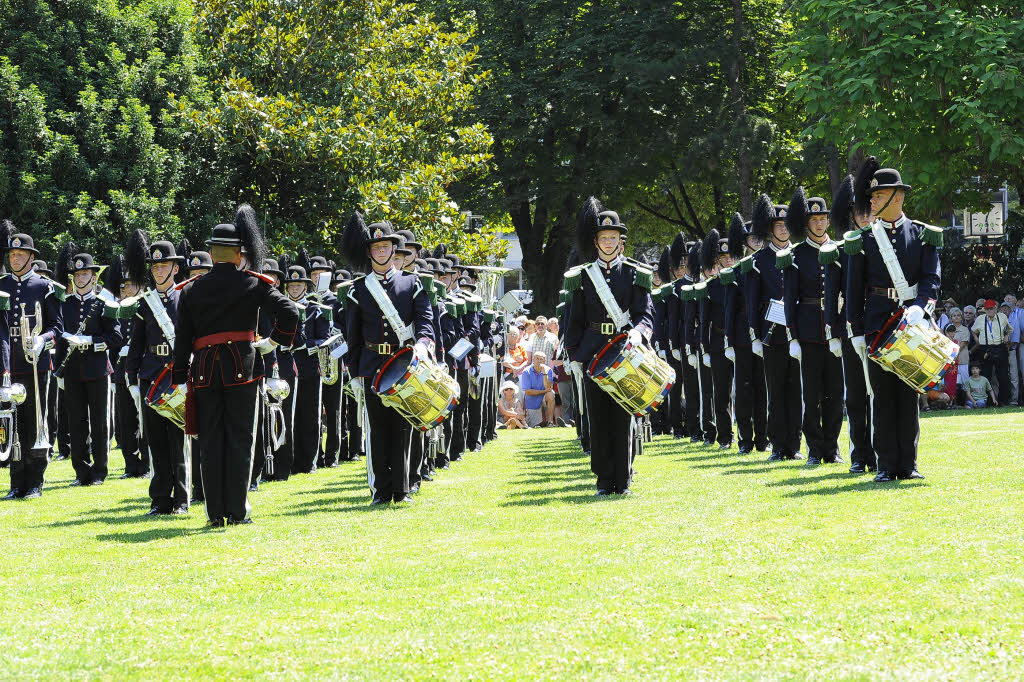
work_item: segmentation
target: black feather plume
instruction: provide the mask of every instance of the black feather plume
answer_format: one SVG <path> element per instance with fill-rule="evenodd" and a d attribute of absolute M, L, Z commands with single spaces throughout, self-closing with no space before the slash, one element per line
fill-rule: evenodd
<path fill-rule="evenodd" d="M 365 244 L 371 237 L 361 213 L 355 211 L 349 219 L 342 234 L 340 246 L 340 253 L 342 258 L 354 271 L 363 272 L 369 272 L 371 265 Z"/>
<path fill-rule="evenodd" d="M 657 265 L 657 270 L 663 285 L 671 283 L 674 279 L 673 274 L 671 247 L 665 247 L 662 252 Z"/>
<path fill-rule="evenodd" d="M 670 252 L 673 269 L 677 269 L 682 263 L 687 253 L 686 239 L 682 232 L 677 232 L 677 233 L 670 247 Z"/>
<path fill-rule="evenodd" d="M 869 156 L 864 161 L 859 169 L 854 183 L 855 199 L 855 208 L 857 213 L 863 215 L 870 215 L 871 182 L 876 171 L 880 170 L 880 164 L 875 156 Z"/>
<path fill-rule="evenodd" d="M 775 213 L 773 203 L 770 197 L 766 194 L 761 194 L 755 204 L 753 211 L 751 232 L 762 239 L 767 239 L 770 237 L 772 224 L 775 218 Z"/>
<path fill-rule="evenodd" d="M 306 247 L 300 247 L 295 264 L 304 268 L 308 276 L 311 271 L 310 255 Z"/>
<path fill-rule="evenodd" d="M 729 254 L 735 259 L 739 259 L 743 257 L 745 251 L 746 237 L 746 231 L 744 221 L 740 213 L 736 212 L 731 220 L 727 237 Z"/>
<path fill-rule="evenodd" d="M 687 256 L 686 269 L 688 274 L 693 281 L 699 280 L 700 272 L 701 250 L 701 242 L 695 242 L 691 247 Z"/>
<path fill-rule="evenodd" d="M 188 239 L 183 237 L 176 248 L 176 255 L 177 255 L 185 259 L 183 263 L 187 264 L 192 251 L 191 245 Z M 178 273 L 175 277 L 175 281 L 179 283 L 189 278 L 188 270 L 184 267 L 181 267 Z"/>
<path fill-rule="evenodd" d="M 790 235 L 790 239 L 793 243 L 797 243 L 806 239 L 807 227 L 807 223 L 809 211 L 806 192 L 803 186 L 799 186 L 790 201 L 785 219 L 785 223 Z"/>
<path fill-rule="evenodd" d="M 3 256 L 4 265 L 6 265 L 6 253 L 11 239 L 16 232 L 16 229 L 13 223 L 9 219 L 0 220 L 0 252 Z"/>
<path fill-rule="evenodd" d="M 288 273 L 288 269 L 293 263 L 291 258 L 288 253 L 283 253 L 276 259 L 278 262 L 278 268 L 286 277 Z"/>
<path fill-rule="evenodd" d="M 149 248 L 148 241 L 144 232 L 137 228 L 127 242 L 124 255 L 124 280 L 131 282 L 141 289 L 148 282 L 149 276 L 146 260 L 148 256 Z"/>
<path fill-rule="evenodd" d="M 121 255 L 115 255 L 112 259 L 111 265 L 102 272 L 101 280 L 105 288 L 116 296 L 119 295 L 120 289 L 123 282 L 123 259 Z"/>
<path fill-rule="evenodd" d="M 246 202 L 237 207 L 233 223 L 236 229 L 246 256 L 247 267 L 252 270 L 257 271 L 261 269 L 263 261 L 268 257 L 268 252 L 262 231 L 259 226 L 254 209 Z"/>
<path fill-rule="evenodd" d="M 569 252 L 567 259 L 566 268 L 567 270 L 580 264 L 580 255 L 578 250 L 574 246 Z"/>
<path fill-rule="evenodd" d="M 852 219 L 852 215 L 854 203 L 854 179 L 852 175 L 847 175 L 840 184 L 833 196 L 830 217 L 830 221 L 839 238 L 846 231 L 857 228 Z"/>
<path fill-rule="evenodd" d="M 704 239 L 701 246 L 701 264 L 704 270 L 711 270 L 717 261 L 719 242 L 721 238 L 718 230 L 713 228 L 708 233 Z"/>
<path fill-rule="evenodd" d="M 56 262 L 53 268 L 54 274 L 54 281 L 61 285 L 70 289 L 70 279 L 74 256 L 78 251 L 77 247 L 72 240 L 62 246 L 58 254 Z"/>
<path fill-rule="evenodd" d="M 585 261 L 592 261 L 597 259 L 597 250 L 594 241 L 596 236 L 599 218 L 598 217 L 603 208 L 601 204 L 595 197 L 591 196 L 584 203 L 577 217 L 576 234 L 577 248 Z"/>

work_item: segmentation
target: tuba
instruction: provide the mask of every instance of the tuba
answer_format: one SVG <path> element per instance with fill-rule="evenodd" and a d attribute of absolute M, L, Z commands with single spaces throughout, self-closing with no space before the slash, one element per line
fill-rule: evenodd
<path fill-rule="evenodd" d="M 17 407 L 25 402 L 27 394 L 23 384 L 11 384 L 9 372 L 3 375 L 3 383 L 0 387 L 0 462 L 10 460 L 13 452 L 13 461 L 21 461 L 21 450 L 17 432 Z"/>
<path fill-rule="evenodd" d="M 322 376 L 321 380 L 324 385 L 335 385 L 340 377 L 339 358 L 348 350 L 342 334 L 335 334 L 317 347 L 317 355 Z"/>

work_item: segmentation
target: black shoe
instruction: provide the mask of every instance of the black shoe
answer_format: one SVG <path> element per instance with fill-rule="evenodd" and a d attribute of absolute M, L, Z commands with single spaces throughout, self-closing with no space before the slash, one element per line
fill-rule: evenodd
<path fill-rule="evenodd" d="M 171 510 L 170 514 L 175 515 L 184 515 L 188 514 L 189 508 L 188 510 L 188 505 L 183 504 L 176 507 Z"/>
<path fill-rule="evenodd" d="M 628 487 L 621 490 L 617 491 L 617 494 L 628 496 L 632 494 L 631 490 Z"/>
<path fill-rule="evenodd" d="M 474 452 L 479 452 L 482 450 L 482 446 L 481 445 L 477 445 L 471 450 Z"/>
<path fill-rule="evenodd" d="M 919 472 L 915 468 L 915 470 L 908 472 L 903 472 L 897 475 L 897 479 L 912 480 L 921 480 L 925 478 L 924 475 Z"/>
<path fill-rule="evenodd" d="M 715 445 L 715 441 L 712 439 L 707 439 L 703 441 L 703 446 L 707 447 L 711 447 Z"/>
<path fill-rule="evenodd" d="M 726 442 L 728 443 L 723 443 L 719 445 L 719 450 L 727 450 L 731 449 L 732 445 L 732 442 Z"/>
<path fill-rule="evenodd" d="M 884 471 L 879 471 L 873 480 L 877 483 L 891 482 L 897 479 L 890 472 Z"/>
<path fill-rule="evenodd" d="M 92 479 L 89 484 L 91 486 L 99 486 L 104 484 L 104 479 L 100 479 L 96 478 L 98 479 Z"/>
<path fill-rule="evenodd" d="M 741 455 L 747 455 L 751 453 L 753 449 L 751 446 L 740 446 L 738 452 Z"/>
<path fill-rule="evenodd" d="M 248 525 L 253 523 L 253 520 L 250 518 L 246 518 L 237 520 L 232 517 L 228 517 L 227 520 L 227 525 Z"/>
<path fill-rule="evenodd" d="M 690 442 L 693 443 L 698 443 L 702 442 L 702 438 L 699 436 L 691 436 L 690 438 Z"/>
<path fill-rule="evenodd" d="M 65 454 L 59 454 L 55 457 L 54 457 L 52 461 L 64 461 L 70 458 Z"/>
<path fill-rule="evenodd" d="M 27 490 L 21 499 L 34 499 L 41 498 L 41 487 L 34 487 Z"/>
<path fill-rule="evenodd" d="M 803 459 L 802 453 L 796 452 L 792 452 L 784 455 L 784 459 L 789 460 L 799 460 Z M 819 462 L 820 464 L 820 459 Z"/>
<path fill-rule="evenodd" d="M 610 489 L 599 488 L 596 492 L 595 496 L 606 496 L 612 494 L 613 491 L 609 490 Z"/>
<path fill-rule="evenodd" d="M 256 483 L 251 483 L 249 487 L 249 492 L 257 492 L 258 490 L 258 484 Z"/>
<path fill-rule="evenodd" d="M 399 493 L 394 495 L 394 503 L 413 503 L 413 498 L 408 494 L 403 493 Z"/>
<path fill-rule="evenodd" d="M 559 417 L 556 421 L 557 426 L 562 427 L 567 427 L 569 424 L 563 419 Z"/>
<path fill-rule="evenodd" d="M 425 481 L 429 482 L 434 480 L 433 476 L 430 474 L 423 474 L 421 477 L 423 481 Z"/>
<path fill-rule="evenodd" d="M 435 468 L 442 470 L 450 470 L 450 464 L 447 462 L 444 463 L 439 465 Z"/>
<path fill-rule="evenodd" d="M 134 474 L 130 474 L 127 471 L 118 478 L 121 480 L 128 479 L 136 477 L 136 475 Z"/>
<path fill-rule="evenodd" d="M 81 480 L 76 478 L 69 485 L 69 487 L 77 487 L 82 486 L 87 484 Z"/>
<path fill-rule="evenodd" d="M 865 464 L 860 462 L 857 462 L 852 464 L 849 470 L 849 473 L 854 474 L 863 474 L 867 472 L 867 468 Z"/>
<path fill-rule="evenodd" d="M 218 528 L 225 527 L 226 523 L 225 518 L 217 518 L 209 521 L 207 525 L 212 528 Z"/>
<path fill-rule="evenodd" d="M 22 495 L 22 491 L 16 488 L 12 488 L 1 500 L 8 501 L 18 499 L 20 499 Z"/>
<path fill-rule="evenodd" d="M 463 455 L 459 454 L 458 455 L 454 455 L 450 457 L 450 462 L 457 462 L 462 460 L 462 456 Z"/>
<path fill-rule="evenodd" d="M 786 458 L 782 454 L 777 452 L 773 452 L 767 459 L 767 462 L 779 462 L 784 460 Z"/>
<path fill-rule="evenodd" d="M 840 454 L 835 454 L 826 457 L 822 459 L 823 462 L 831 464 L 840 463 L 844 461 Z"/>
<path fill-rule="evenodd" d="M 806 459 L 805 467 L 816 467 L 821 465 L 822 460 L 816 457 L 810 456 Z"/>
<path fill-rule="evenodd" d="M 416 483 L 410 486 L 410 494 L 414 494 L 419 492 L 421 487 L 420 483 Z"/>
<path fill-rule="evenodd" d="M 162 509 L 158 507 L 152 507 L 149 511 L 144 514 L 147 516 L 152 516 L 161 515 L 167 513 Z"/>
<path fill-rule="evenodd" d="M 372 499 L 370 504 L 373 506 L 386 505 L 391 501 L 379 495 L 375 495 Z"/>

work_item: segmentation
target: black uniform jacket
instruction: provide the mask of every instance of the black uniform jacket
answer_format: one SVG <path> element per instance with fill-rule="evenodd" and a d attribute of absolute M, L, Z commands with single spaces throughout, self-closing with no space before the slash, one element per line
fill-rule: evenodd
<path fill-rule="evenodd" d="M 69 295 L 61 305 L 62 317 L 66 333 L 93 337 L 90 347 L 71 351 L 69 342 L 62 337 L 57 340 L 55 361 L 59 367 L 67 357 L 67 363 L 64 367 L 63 377 L 64 381 L 92 381 L 112 374 L 113 369 L 109 360 L 110 354 L 119 352 L 122 341 L 120 327 L 117 321 L 104 315 L 105 302 L 90 291 L 84 297 L 76 294 Z M 83 318 L 87 321 L 84 330 L 80 331 Z"/>
<path fill-rule="evenodd" d="M 793 247 L 793 265 L 784 269 L 784 301 L 787 324 L 792 338 L 807 343 L 826 343 L 824 307 L 826 266 L 818 262 L 820 246 L 807 240 Z"/>
<path fill-rule="evenodd" d="M 776 265 L 776 255 L 779 250 L 772 242 L 753 255 L 753 267 L 747 275 L 747 290 L 746 295 L 748 327 L 753 331 L 757 339 L 765 343 L 775 344 L 786 343 L 785 327 L 776 323 L 768 321 L 766 317 L 771 299 L 782 301 L 784 293 L 783 275 Z"/>
<path fill-rule="evenodd" d="M 752 343 L 749 332 L 746 303 L 748 273 L 737 272 L 736 280 L 733 284 L 726 287 L 725 327 L 728 346 L 735 348 L 749 348 Z"/>
<path fill-rule="evenodd" d="M 245 270 L 240 271 L 232 263 L 216 263 L 209 273 L 182 284 L 176 320 L 173 377 L 174 383 L 181 384 L 189 378 L 195 387 L 230 386 L 248 383 L 260 378 L 263 363 L 256 360 L 257 353 L 251 341 L 225 341 L 207 345 L 201 340 L 205 337 L 230 332 L 256 332 L 261 311 L 269 314 L 274 319 L 270 339 L 287 346 L 293 340 L 298 321 L 298 313 L 295 305 L 273 286 L 271 277 Z"/>
<path fill-rule="evenodd" d="M 708 296 L 700 302 L 700 322 L 701 344 L 704 352 L 717 352 L 724 351 L 725 343 L 726 288 L 717 276 L 709 279 L 707 287 Z"/>
<path fill-rule="evenodd" d="M 40 334 L 46 341 L 47 347 L 52 347 L 63 331 L 63 326 L 59 302 L 52 282 L 33 270 L 21 278 L 11 274 L 0 275 L 0 290 L 9 295 L 10 309 L 1 313 L 2 325 L 0 332 L 0 370 L 11 373 L 12 377 L 31 376 L 32 366 L 25 357 L 20 333 L 21 312 L 23 304 L 31 326 L 35 327 L 35 306 L 37 302 L 41 305 L 43 322 Z M 50 368 L 50 355 L 45 353 L 38 360 L 39 369 Z"/>

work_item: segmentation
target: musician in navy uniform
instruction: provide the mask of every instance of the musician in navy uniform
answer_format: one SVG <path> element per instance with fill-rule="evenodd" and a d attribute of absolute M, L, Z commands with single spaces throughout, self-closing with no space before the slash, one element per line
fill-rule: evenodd
<path fill-rule="evenodd" d="M 359 414 L 355 400 L 350 390 L 343 390 L 341 402 L 342 439 L 344 449 L 340 457 L 346 461 L 359 461 L 364 451 L 363 435 Z M 353 280 L 353 274 L 345 269 L 337 269 L 334 277 L 337 302 L 334 316 L 335 324 L 345 336 L 347 342 L 348 333 L 345 327 L 345 302 L 347 294 L 347 288 Z"/>
<path fill-rule="evenodd" d="M 838 439 L 842 424 L 843 374 L 841 357 L 842 343 L 838 336 L 833 336 L 825 320 L 825 282 L 827 263 L 822 260 L 838 253 L 828 234 L 828 210 L 825 200 L 819 197 L 807 198 L 804 188 L 798 187 L 789 205 L 785 222 L 795 246 L 779 257 L 784 280 L 784 303 L 791 356 L 800 363 L 802 382 L 803 416 L 802 431 L 807 444 L 807 466 L 841 462 Z"/>
<path fill-rule="evenodd" d="M 48 381 L 46 400 L 46 413 L 48 429 L 52 446 L 50 461 L 60 461 L 69 459 L 70 445 L 70 438 L 67 432 L 67 421 L 66 414 L 59 407 L 62 393 L 59 389 L 55 380 Z M 32 263 L 33 269 L 40 275 L 50 280 L 54 280 L 54 274 L 50 269 L 46 261 L 37 260 Z M 51 365 L 56 346 L 50 349 Z M 9 462 L 0 462 L 0 468 L 8 466 Z"/>
<path fill-rule="evenodd" d="M 321 383 L 321 395 L 322 411 L 326 436 L 326 440 L 317 457 L 318 466 L 330 468 L 338 466 L 341 448 L 341 397 L 343 381 L 339 378 L 334 384 Z M 317 255 L 310 258 L 310 277 L 313 283 L 314 292 L 309 295 L 320 304 L 321 314 L 328 323 L 327 339 L 338 332 L 339 319 L 334 315 L 338 309 L 338 301 L 329 284 L 326 290 L 320 290 L 320 278 L 325 277 L 329 283 L 333 281 L 334 267 L 325 257 Z"/>
<path fill-rule="evenodd" d="M 850 473 L 860 474 L 876 470 L 876 458 L 872 442 L 871 407 L 864 362 L 853 347 L 848 329 L 845 306 L 849 300 L 847 287 L 850 256 L 840 241 L 836 250 L 838 257 L 825 269 L 825 322 L 833 338 L 841 338 L 842 348 L 841 352 L 845 389 L 845 406 L 849 424 L 850 459 L 851 463 Z M 836 233 L 859 232 L 870 222 L 867 217 L 854 210 L 854 178 L 849 174 L 842 182 L 833 198 L 831 223 Z"/>
<path fill-rule="evenodd" d="M 213 262 L 209 253 L 205 251 L 191 251 L 186 259 L 187 265 L 187 274 L 189 278 L 200 276 L 210 272 L 213 267 Z"/>
<path fill-rule="evenodd" d="M 458 274 L 450 258 L 443 258 L 439 260 L 443 270 L 438 277 L 446 289 L 446 293 L 439 303 L 445 307 L 445 314 L 440 321 L 442 336 L 442 344 L 445 349 L 443 360 L 448 368 L 449 375 L 455 377 L 460 389 L 460 403 L 464 402 L 468 387 L 468 375 L 462 368 L 465 358 L 461 361 L 455 359 L 449 352 L 464 337 L 462 323 L 462 314 L 465 308 L 465 301 L 458 296 L 455 281 Z M 465 410 L 457 405 L 450 418 L 443 423 L 446 446 L 436 464 L 437 468 L 448 469 L 450 461 L 458 461 L 461 457 L 465 446 L 464 423 Z"/>
<path fill-rule="evenodd" d="M 248 492 L 256 436 L 260 367 L 256 356 L 292 342 L 299 322 L 296 306 L 275 288 L 272 278 L 242 267 L 243 252 L 247 261 L 263 264 L 266 249 L 251 206 L 239 205 L 233 224 L 216 225 L 208 242 L 214 267 L 207 275 L 189 280 L 182 286 L 176 322 L 173 381 L 177 387 L 188 382 L 187 430 L 198 435 L 208 520 L 213 526 L 251 522 Z M 256 332 L 261 311 L 273 320 L 270 336 L 256 340 Z"/>
<path fill-rule="evenodd" d="M 121 317 L 117 322 L 120 342 L 109 350 L 114 366 L 112 378 L 114 385 L 114 428 L 116 440 L 125 462 L 125 471 L 121 479 L 148 477 L 150 464 L 148 451 L 139 411 L 140 405 L 136 405 L 128 385 L 125 366 L 130 344 L 130 335 L 133 327 L 134 311 L 131 318 Z M 116 293 L 120 303 L 130 309 L 138 303 L 134 299 L 145 282 L 133 282 L 126 277 L 122 256 L 118 255 L 107 271 L 105 278 L 107 286 Z"/>
<path fill-rule="evenodd" d="M 571 360 L 588 367 L 596 354 L 619 333 L 625 333 L 632 344 L 649 341 L 653 330 L 650 290 L 653 279 L 651 271 L 639 269 L 621 256 L 622 239 L 628 230 L 614 211 L 605 211 L 593 196 L 585 202 L 577 219 L 577 245 L 585 264 L 566 275 L 566 288 L 573 293 L 565 337 L 565 345 Z M 591 429 L 590 439 L 592 472 L 597 476 L 597 495 L 630 494 L 634 416 L 619 406 L 611 396 L 591 380 L 585 382 Z M 588 271 L 589 267 L 598 272 L 614 300 L 608 302 L 619 309 L 610 311 L 606 308 Z M 621 329 L 613 322 L 612 313 L 623 317 Z"/>
<path fill-rule="evenodd" d="M 668 313 L 674 294 L 671 258 L 671 247 L 664 247 L 654 270 L 654 287 L 652 291 L 653 321 L 652 343 L 659 356 L 671 365 L 679 378 L 681 374 L 673 355 L 669 336 Z M 671 435 L 672 394 L 679 381 L 676 381 L 663 404 L 650 415 L 653 435 Z"/>
<path fill-rule="evenodd" d="M 347 294 L 346 315 L 349 349 L 347 358 L 353 377 L 361 378 L 367 420 L 366 449 L 369 485 L 374 505 L 396 502 L 411 502 L 409 483 L 410 449 L 412 427 L 397 411 L 385 405 L 372 387 L 373 377 L 390 356 L 405 345 L 413 345 L 417 356 L 427 358 L 433 353 L 433 316 L 428 295 L 419 277 L 396 269 L 392 262 L 398 240 L 388 223 L 376 223 L 366 226 L 360 214 L 356 212 L 346 225 L 342 241 L 342 254 L 352 267 L 369 273 L 354 282 Z M 399 329 L 394 328 L 384 312 L 390 306 L 383 300 L 379 304 L 368 282 L 369 277 L 397 313 Z"/>
<path fill-rule="evenodd" d="M 109 312 L 105 301 L 96 294 L 97 277 L 101 267 L 95 264 L 92 255 L 83 252 L 71 256 L 67 252 L 74 244 L 67 244 L 61 253 L 57 267 L 59 279 L 63 279 L 66 271 L 72 278 L 74 292 L 66 296 L 60 307 L 65 331 L 57 342 L 56 379 L 64 395 L 64 406 L 68 413 L 72 465 L 77 476 L 71 485 L 101 485 L 108 473 L 110 412 L 110 378 L 113 372 L 108 353 L 111 348 L 118 348 L 122 338 L 115 314 Z"/>
<path fill-rule="evenodd" d="M 707 286 L 701 266 L 701 242 L 696 242 L 690 246 L 687 258 L 687 273 L 692 285 L 684 285 L 683 324 L 683 339 L 685 343 L 686 363 L 693 370 L 692 400 L 694 404 L 690 409 L 690 392 L 687 393 L 688 409 L 695 410 L 695 421 L 699 425 L 696 432 L 699 436 L 696 442 L 702 442 L 706 447 L 714 444 L 717 433 L 713 405 L 712 375 L 709 363 L 702 362 L 703 354 L 700 330 L 700 306 L 707 294 Z"/>
<path fill-rule="evenodd" d="M 173 360 L 173 349 L 150 305 L 144 299 L 140 304 L 133 324 L 126 368 L 133 397 L 137 394 L 143 406 L 143 421 L 151 458 L 153 473 L 149 488 L 151 507 L 147 515 L 166 514 L 187 514 L 189 506 L 189 450 L 183 431 L 169 419 L 147 406 L 146 399 L 153 385 Z M 131 273 L 148 270 L 160 303 L 171 326 L 176 318 L 179 296 L 174 280 L 185 259 L 177 255 L 173 243 L 163 240 L 148 244 L 142 230 L 136 230 L 130 239 L 125 256 L 126 269 Z"/>
<path fill-rule="evenodd" d="M 10 374 L 11 382 L 23 384 L 27 398 L 17 409 L 18 445 L 21 455 L 17 462 L 12 451 L 10 466 L 11 488 L 3 500 L 41 498 L 49 448 L 33 448 L 37 438 L 36 389 L 39 393 L 41 416 L 45 426 L 45 399 L 50 372 L 49 350 L 63 330 L 59 301 L 62 291 L 53 282 L 34 271 L 32 264 L 37 253 L 31 236 L 16 232 L 12 223 L 4 219 L 0 233 L 0 242 L 6 249 L 6 263 L 9 273 L 0 276 L 0 291 L 8 295 L 9 309 L 0 312 L 3 323 L 0 332 L 0 372 Z M 32 330 L 41 323 L 40 332 L 30 339 L 23 339 L 20 330 L 22 317 L 28 318 Z M 32 358 L 38 359 L 34 378 Z M 37 305 L 43 318 L 39 321 L 36 311 Z"/>
<path fill-rule="evenodd" d="M 256 442 L 249 491 L 254 492 L 258 491 L 258 487 L 266 472 L 267 460 L 276 456 L 270 436 L 270 425 L 267 420 L 267 411 L 263 404 L 258 404 Z M 269 377 L 276 376 L 278 371 L 277 358 L 277 347 L 271 343 L 272 348 L 258 354 L 254 359 L 253 376 Z M 265 258 L 259 273 L 270 279 L 271 286 L 280 292 L 284 275 L 275 259 Z M 258 340 L 271 338 L 275 331 L 275 319 L 271 311 L 261 309 L 258 320 L 257 331 Z M 261 394 L 258 401 L 262 402 L 265 398 Z M 287 424 L 282 426 L 287 432 Z M 265 390 L 265 386 L 260 389 L 261 393 Z"/>
<path fill-rule="evenodd" d="M 751 453 L 755 448 L 761 453 L 768 449 L 767 424 L 767 393 L 763 361 L 761 357 L 753 353 L 746 313 L 747 278 L 752 267 L 752 257 L 762 246 L 761 240 L 750 233 L 740 214 L 736 213 L 731 221 L 728 236 L 728 249 L 734 263 L 732 276 L 726 287 L 725 324 L 727 347 L 723 354 L 734 363 L 735 389 L 735 416 L 739 454 L 744 455 Z"/>
<path fill-rule="evenodd" d="M 799 449 L 801 436 L 801 407 L 799 362 L 790 356 L 785 324 L 780 320 L 784 316 L 783 291 L 783 276 L 776 263 L 777 253 L 790 246 L 789 233 L 784 221 L 789 207 L 782 205 L 772 205 L 770 198 L 762 193 L 755 205 L 751 230 L 767 244 L 753 256 L 753 266 L 747 277 L 747 316 L 752 342 L 752 351 L 764 359 L 768 399 L 768 430 L 772 448 L 769 462 L 800 459 Z M 769 310 L 773 311 L 775 319 L 768 319 Z"/>
<path fill-rule="evenodd" d="M 726 289 L 719 274 L 722 269 L 731 267 L 727 238 L 721 238 L 717 229 L 711 229 L 702 243 L 702 266 L 707 276 L 707 296 L 701 301 L 700 314 L 700 332 L 703 351 L 702 364 L 710 369 L 712 399 L 715 418 L 716 439 L 721 451 L 732 447 L 732 413 L 733 367 L 731 360 L 724 355 L 727 346 L 725 331 Z"/>
<path fill-rule="evenodd" d="M 851 344 L 860 352 L 874 343 L 880 330 L 893 315 L 905 309 L 905 321 L 910 325 L 919 324 L 930 314 L 937 299 L 941 281 L 938 250 L 942 237 L 941 230 L 910 219 L 903 212 L 904 198 L 911 187 L 903 183 L 900 173 L 895 169 L 883 168 L 874 171 L 866 187 L 856 187 L 858 203 L 865 196 L 870 197 L 871 213 L 875 218 L 870 230 L 860 235 L 860 248 L 852 244 L 848 287 L 849 297 L 847 317 L 854 335 Z M 876 482 L 924 478 L 917 470 L 917 449 L 920 431 L 917 393 L 896 375 L 869 361 L 869 378 L 873 394 L 874 447 L 877 457 Z M 884 251 L 895 255 L 891 273 L 884 259 Z M 871 156 L 865 163 L 877 167 L 877 160 Z"/>
<path fill-rule="evenodd" d="M 670 394 L 671 407 L 670 418 L 674 436 L 689 435 L 691 442 L 701 442 L 699 414 L 699 387 L 696 367 L 689 363 L 684 322 L 688 304 L 692 296 L 692 285 L 696 282 L 690 275 L 689 253 L 694 243 L 687 243 L 681 232 L 676 235 L 670 248 L 674 279 L 673 286 L 673 296 L 668 300 L 667 317 L 667 334 L 677 375 L 677 380 Z"/>

